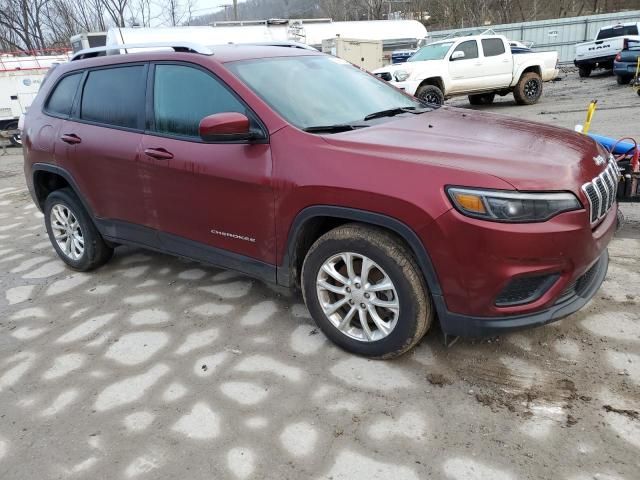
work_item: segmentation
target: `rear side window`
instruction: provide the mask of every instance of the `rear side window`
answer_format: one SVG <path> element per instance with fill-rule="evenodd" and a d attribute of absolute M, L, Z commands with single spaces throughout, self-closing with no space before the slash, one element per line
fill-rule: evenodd
<path fill-rule="evenodd" d="M 465 53 L 464 60 L 473 59 L 478 58 L 478 46 L 476 40 L 466 41 L 459 44 L 455 49 L 455 51 L 462 51 Z"/>
<path fill-rule="evenodd" d="M 624 26 L 617 26 L 610 28 L 603 29 L 598 33 L 597 40 L 602 40 L 620 36 L 633 35 L 638 35 L 638 29 L 637 25 L 628 25 Z"/>
<path fill-rule="evenodd" d="M 67 75 L 58 82 L 47 102 L 46 109 L 49 113 L 65 116 L 70 115 L 75 94 L 82 75 L 82 73 L 77 73 L 75 74 Z"/>
<path fill-rule="evenodd" d="M 503 41 L 500 39 L 494 38 L 492 39 L 482 39 L 482 46 L 485 57 L 497 56 L 505 53 L 505 49 Z"/>
<path fill-rule="evenodd" d="M 198 137 L 198 127 L 201 120 L 208 115 L 224 112 L 236 112 L 247 114 L 246 108 L 225 86 L 212 76 L 199 69 L 181 65 L 160 65 L 155 66 L 154 85 L 154 112 L 155 132 L 183 136 Z"/>
<path fill-rule="evenodd" d="M 84 87 L 81 105 L 80 119 L 86 120 L 114 126 L 132 128 L 142 128 L 144 116 L 146 69 L 141 65 L 95 70 L 89 73 Z"/>

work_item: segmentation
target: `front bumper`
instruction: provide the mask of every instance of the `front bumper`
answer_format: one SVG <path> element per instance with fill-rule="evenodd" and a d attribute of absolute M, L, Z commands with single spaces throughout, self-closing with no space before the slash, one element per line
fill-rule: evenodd
<path fill-rule="evenodd" d="M 402 90 L 408 94 L 414 96 L 418 87 L 421 83 L 418 81 L 406 81 L 400 82 L 393 80 L 387 82 L 388 83 Z"/>
<path fill-rule="evenodd" d="M 479 317 L 453 313 L 446 310 L 446 306 L 442 296 L 434 296 L 434 301 L 439 314 L 439 319 L 443 332 L 449 335 L 472 337 L 495 335 L 507 332 L 544 325 L 561 319 L 579 310 L 593 297 L 600 287 L 606 275 L 609 261 L 606 249 L 593 266 L 572 286 L 573 290 L 568 289 L 567 293 L 560 296 L 559 300 L 552 306 L 541 311 L 525 314 L 500 317 Z"/>

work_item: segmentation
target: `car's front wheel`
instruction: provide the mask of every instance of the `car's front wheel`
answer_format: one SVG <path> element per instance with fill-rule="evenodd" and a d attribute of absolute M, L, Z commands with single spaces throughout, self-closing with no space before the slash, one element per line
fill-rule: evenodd
<path fill-rule="evenodd" d="M 429 294 L 423 277 L 412 254 L 398 238 L 385 230 L 361 224 L 348 224 L 330 231 L 318 239 L 311 247 L 304 261 L 302 272 L 302 288 L 306 304 L 317 324 L 332 341 L 347 351 L 361 355 L 380 358 L 391 358 L 402 354 L 415 346 L 428 330 L 433 320 L 433 310 Z"/>
<path fill-rule="evenodd" d="M 113 248 L 106 244 L 90 217 L 75 194 L 68 188 L 53 191 L 46 199 L 44 210 L 46 227 L 49 238 L 54 248 L 61 259 L 72 268 L 79 271 L 89 271 L 102 265 L 110 259 L 113 253 Z"/>
<path fill-rule="evenodd" d="M 436 106 L 440 106 L 444 104 L 444 95 L 441 89 L 434 85 L 422 85 L 416 90 L 415 97 L 430 105 Z"/>

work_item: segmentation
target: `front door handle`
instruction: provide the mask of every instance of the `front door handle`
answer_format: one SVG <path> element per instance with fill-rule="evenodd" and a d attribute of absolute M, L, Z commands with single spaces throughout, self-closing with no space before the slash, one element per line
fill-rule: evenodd
<path fill-rule="evenodd" d="M 66 143 L 72 145 L 81 143 L 81 138 L 76 135 L 77 134 L 70 133 L 72 134 L 64 134 L 61 136 L 61 140 Z"/>
<path fill-rule="evenodd" d="M 173 154 L 163 148 L 149 148 L 144 150 L 145 155 L 158 160 L 168 160 L 173 158 Z"/>

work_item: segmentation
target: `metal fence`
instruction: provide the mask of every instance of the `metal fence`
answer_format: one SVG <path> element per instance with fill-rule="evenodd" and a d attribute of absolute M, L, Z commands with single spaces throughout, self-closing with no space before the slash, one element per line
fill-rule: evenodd
<path fill-rule="evenodd" d="M 640 10 L 615 13 L 536 21 L 508 24 L 483 26 L 479 27 L 429 32 L 428 38 L 433 41 L 456 34 L 471 33 L 479 29 L 491 29 L 497 33 L 504 35 L 511 40 L 528 41 L 534 42 L 533 50 L 556 50 L 559 54 L 560 63 L 572 63 L 575 56 L 575 45 L 581 42 L 593 40 L 600 27 L 621 23 L 636 22 L 640 21 Z"/>

